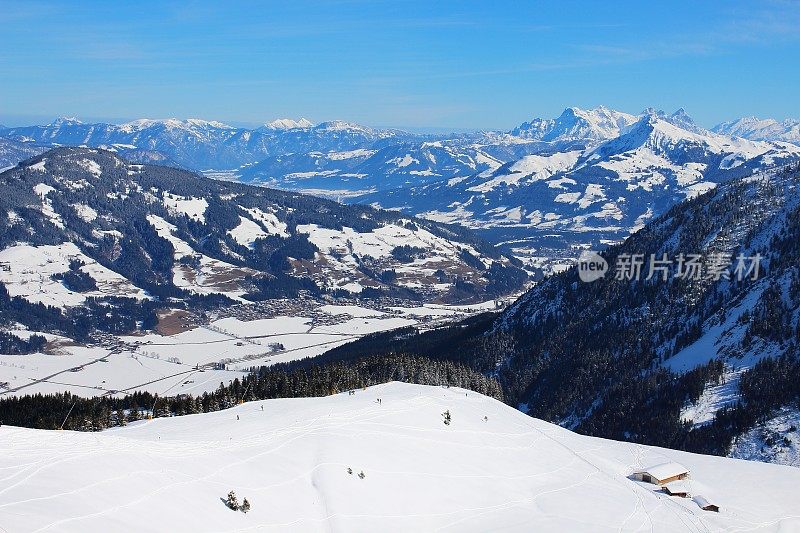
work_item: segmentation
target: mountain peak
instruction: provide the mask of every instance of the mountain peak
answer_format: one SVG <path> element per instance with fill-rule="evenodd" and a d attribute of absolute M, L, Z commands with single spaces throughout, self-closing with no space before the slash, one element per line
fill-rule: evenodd
<path fill-rule="evenodd" d="M 613 110 L 601 105 L 594 108 L 586 109 L 574 106 L 565 108 L 557 118 L 553 119 L 535 118 L 511 130 L 510 134 L 520 137 L 551 142 L 562 141 L 583 141 L 596 142 L 606 140 L 618 136 L 621 130 L 636 121 L 637 117 L 629 114 Z"/>
<path fill-rule="evenodd" d="M 623 128 L 635 122 L 635 116 L 609 109 L 603 106 L 585 110 L 577 107 L 567 107 L 555 121 L 552 130 L 542 140 L 582 140 L 599 141 L 608 139 L 618 136 Z"/>
<path fill-rule="evenodd" d="M 641 138 L 648 137 L 655 129 L 658 123 L 663 120 L 663 111 L 661 114 L 652 108 L 646 108 L 634 123 L 630 124 L 621 130 L 619 138 L 609 141 L 613 143 L 620 139 L 624 140 L 633 137 Z"/>
<path fill-rule="evenodd" d="M 683 107 L 668 115 L 665 111 L 656 109 L 652 107 L 648 107 L 642 111 L 641 116 L 649 116 L 666 122 L 672 125 L 692 133 L 703 135 L 707 133 L 704 129 L 697 125 L 690 115 L 686 111 Z"/>
<path fill-rule="evenodd" d="M 667 121 L 690 132 L 699 133 L 703 133 L 706 131 L 697 125 L 691 116 L 681 107 L 666 118 Z"/>
<path fill-rule="evenodd" d="M 265 127 L 269 129 L 279 130 L 300 129 L 309 128 L 315 126 L 312 122 L 305 118 L 301 118 L 298 120 L 287 118 L 279 118 L 265 124 Z"/>
<path fill-rule="evenodd" d="M 84 123 L 75 117 L 60 116 L 48 125 L 52 126 L 73 125 L 80 125 Z"/>
<path fill-rule="evenodd" d="M 358 124 L 345 121 L 341 120 L 333 120 L 320 123 L 314 128 L 321 130 L 333 131 L 346 130 L 371 131 L 371 129 L 367 127 Z"/>
<path fill-rule="evenodd" d="M 233 127 L 227 124 L 218 121 L 210 121 L 202 119 L 194 118 L 189 118 L 183 123 L 191 126 L 200 127 L 226 129 L 230 129 Z"/>
<path fill-rule="evenodd" d="M 156 126 L 162 126 L 167 129 L 181 129 L 185 130 L 198 129 L 233 129 L 229 125 L 216 121 L 208 121 L 203 119 L 193 118 L 182 120 L 177 118 L 155 119 L 141 118 L 118 125 L 120 131 L 126 132 L 139 131 Z"/>

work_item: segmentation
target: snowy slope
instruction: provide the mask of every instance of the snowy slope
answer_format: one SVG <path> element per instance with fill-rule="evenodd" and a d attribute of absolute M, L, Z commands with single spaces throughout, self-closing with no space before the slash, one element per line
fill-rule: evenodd
<path fill-rule="evenodd" d="M 74 243 L 63 243 L 55 246 L 32 246 L 19 244 L 0 250 L 0 264 L 5 264 L 7 269 L 0 270 L 0 280 L 12 296 L 22 296 L 33 302 L 59 307 L 80 305 L 86 301 L 87 297 L 122 296 L 140 299 L 146 298 L 146 293 L 116 272 L 105 267 L 83 254 Z M 70 270 L 70 262 L 77 260 L 82 263 L 81 271 L 91 276 L 98 285 L 97 290 L 81 293 L 72 291 L 51 276 L 55 274 L 62 274 Z"/>
<path fill-rule="evenodd" d="M 0 170 L 13 166 L 20 161 L 39 154 L 46 150 L 46 148 L 5 138 L 0 138 Z"/>
<path fill-rule="evenodd" d="M 154 420 L 96 434 L 0 428 L 0 469 L 4 481 L 0 493 L 0 528 L 13 532 L 44 531 L 267 531 L 698 531 L 796 531 L 800 523 L 794 488 L 800 480 L 800 469 L 697 455 L 581 436 L 522 414 L 493 399 L 463 390 L 394 383 L 324 398 L 276 400 L 247 403 L 230 410 L 207 414 Z M 636 469 L 667 461 L 679 461 L 691 470 L 690 490 L 720 505 L 721 513 L 702 511 L 692 500 L 666 496 L 653 486 L 627 478 Z M 250 513 L 232 512 L 221 501 L 231 489 L 253 504 Z M 453 423 L 445 426 L 442 415 L 448 409 Z"/>

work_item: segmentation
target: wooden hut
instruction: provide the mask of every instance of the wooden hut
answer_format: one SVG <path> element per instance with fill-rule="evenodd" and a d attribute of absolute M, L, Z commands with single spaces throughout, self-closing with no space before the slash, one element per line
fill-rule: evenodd
<path fill-rule="evenodd" d="M 699 495 L 693 496 L 693 501 L 702 509 L 708 511 L 715 512 L 719 512 L 719 506 L 713 503 L 703 496 Z"/>
<path fill-rule="evenodd" d="M 664 485 L 671 482 L 689 478 L 689 470 L 684 466 L 675 462 L 662 463 L 636 472 L 632 476 L 633 479 L 659 485 Z"/>
<path fill-rule="evenodd" d="M 669 495 L 678 497 L 685 498 L 689 497 L 690 493 L 688 485 L 685 480 L 678 480 L 667 483 L 663 486 L 664 488 L 664 492 Z"/>

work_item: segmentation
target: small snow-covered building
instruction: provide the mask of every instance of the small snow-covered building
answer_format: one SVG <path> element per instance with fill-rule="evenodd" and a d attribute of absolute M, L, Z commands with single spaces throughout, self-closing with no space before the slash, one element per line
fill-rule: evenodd
<path fill-rule="evenodd" d="M 689 469 L 677 462 L 662 463 L 636 472 L 631 476 L 635 480 L 661 485 L 675 481 L 689 478 Z"/>
<path fill-rule="evenodd" d="M 689 497 L 690 493 L 688 485 L 685 480 L 678 480 L 667 483 L 663 486 L 664 488 L 664 492 L 669 495 L 678 497 L 685 498 Z"/>
<path fill-rule="evenodd" d="M 719 506 L 715 504 L 710 501 L 705 497 L 700 495 L 693 496 L 693 501 L 703 510 L 715 512 L 719 512 Z"/>

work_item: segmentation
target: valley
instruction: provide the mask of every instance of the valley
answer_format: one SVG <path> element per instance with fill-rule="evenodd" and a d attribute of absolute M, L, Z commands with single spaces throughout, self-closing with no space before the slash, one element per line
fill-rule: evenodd
<path fill-rule="evenodd" d="M 205 317 L 181 310 L 166 310 L 159 313 L 159 321 L 154 331 L 128 335 L 98 335 L 89 342 L 77 342 L 61 335 L 29 331 L 20 325 L 4 328 L 6 333 L 23 339 L 38 334 L 48 339 L 43 353 L 4 355 L 0 361 L 0 397 L 68 392 L 83 397 L 106 396 L 120 397 L 137 392 L 147 392 L 160 395 L 200 394 L 216 390 L 220 384 L 245 376 L 254 368 L 314 357 L 336 347 L 373 333 L 412 327 L 417 331 L 430 330 L 473 314 L 496 310 L 495 300 L 475 305 L 451 306 L 396 300 L 379 300 L 367 302 L 340 300 L 330 303 L 310 297 L 231 306 Z"/>

